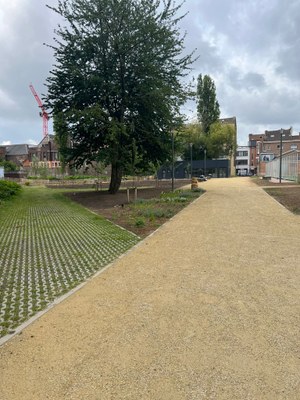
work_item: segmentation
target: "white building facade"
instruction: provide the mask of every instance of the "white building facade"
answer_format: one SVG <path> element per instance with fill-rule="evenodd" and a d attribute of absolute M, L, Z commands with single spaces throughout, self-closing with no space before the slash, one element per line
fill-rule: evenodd
<path fill-rule="evenodd" d="M 250 165 L 250 147 L 248 146 L 238 146 L 236 152 L 235 165 L 236 171 L 236 175 L 239 176 L 246 176 L 251 174 Z"/>

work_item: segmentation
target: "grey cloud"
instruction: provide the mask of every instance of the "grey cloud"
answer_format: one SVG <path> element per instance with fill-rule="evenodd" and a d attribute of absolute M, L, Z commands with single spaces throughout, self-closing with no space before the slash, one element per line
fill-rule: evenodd
<path fill-rule="evenodd" d="M 287 6 L 287 7 L 279 22 L 280 34 L 281 40 L 279 44 L 278 55 L 278 65 L 277 72 L 292 80 L 294 79 L 300 82 L 300 60 L 299 56 L 300 52 L 300 5 L 299 1 L 291 1 Z"/>
<path fill-rule="evenodd" d="M 271 88 L 267 91 L 263 91 L 259 92 L 254 95 L 236 90 L 226 94 L 226 108 L 234 108 L 237 115 L 245 122 L 249 124 L 252 120 L 257 124 L 268 124 L 275 123 L 289 125 L 297 123 L 297 119 L 295 117 L 300 106 L 300 100 L 295 100 L 294 96 L 290 93 L 277 91 L 276 89 Z"/>
<path fill-rule="evenodd" d="M 44 2 L 33 2 L 29 0 L 19 0 L 14 8 L 7 5 L 2 10 L 6 24 L 0 28 L 0 44 L 1 52 L 0 75 L 0 94 L 5 94 L 6 98 L 1 100 L 6 106 L 0 108 L 0 140 L 10 140 L 14 142 L 20 142 L 20 138 L 24 136 L 28 139 L 35 136 L 39 139 L 42 131 L 42 125 L 40 120 L 38 107 L 29 89 L 31 81 L 40 95 L 45 91 L 44 83 L 52 63 L 52 51 L 42 43 L 52 41 L 54 13 L 46 9 Z"/>
<path fill-rule="evenodd" d="M 203 25 L 201 17 L 201 12 L 199 12 L 199 7 L 197 1 L 189 1 L 183 4 L 182 13 L 188 12 L 187 14 L 180 24 L 182 31 L 186 33 L 185 44 L 185 49 L 186 53 L 190 53 L 195 50 L 195 57 L 198 57 L 192 68 L 198 72 L 210 74 L 223 70 L 224 64 L 218 48 L 206 39 L 203 34 Z"/>
<path fill-rule="evenodd" d="M 250 92 L 255 91 L 259 89 L 260 90 L 265 87 L 266 84 L 265 79 L 263 75 L 257 73 L 251 72 L 244 74 L 243 74 L 236 68 L 231 68 L 227 76 L 228 80 L 227 84 L 236 89 L 240 90 L 244 90 Z"/>

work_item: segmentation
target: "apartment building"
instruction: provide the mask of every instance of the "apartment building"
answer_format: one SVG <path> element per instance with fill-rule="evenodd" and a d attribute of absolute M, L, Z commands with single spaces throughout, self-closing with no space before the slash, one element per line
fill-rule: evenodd
<path fill-rule="evenodd" d="M 235 165 L 236 175 L 239 176 L 244 176 L 251 175 L 250 162 L 249 164 L 250 151 L 250 147 L 248 146 L 238 146 L 237 148 L 235 161 Z"/>

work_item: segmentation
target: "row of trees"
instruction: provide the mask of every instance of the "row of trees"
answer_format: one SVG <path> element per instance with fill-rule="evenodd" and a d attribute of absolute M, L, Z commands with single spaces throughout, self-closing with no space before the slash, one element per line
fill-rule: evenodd
<path fill-rule="evenodd" d="M 198 146 L 203 145 L 212 155 L 216 150 L 217 140 L 207 140 L 220 136 L 218 127 L 210 127 L 219 117 L 219 105 L 206 88 L 212 82 L 206 77 L 198 76 L 198 115 L 201 123 L 180 131 L 183 120 L 180 114 L 180 108 L 191 93 L 190 88 L 184 85 L 182 78 L 187 75 L 193 60 L 193 54 L 184 55 L 184 38 L 180 34 L 178 24 L 183 17 L 178 15 L 181 5 L 175 5 L 174 0 L 59 0 L 57 7 L 48 7 L 61 16 L 65 23 L 57 28 L 53 49 L 56 62 L 47 80 L 48 94 L 45 101 L 53 116 L 55 130 L 63 160 L 79 166 L 85 163 L 99 162 L 112 167 L 110 193 L 116 193 L 119 188 L 122 176 L 136 170 L 145 171 L 156 167 L 167 160 L 171 152 L 171 130 L 177 130 L 177 143 L 183 146 L 186 139 Z"/>

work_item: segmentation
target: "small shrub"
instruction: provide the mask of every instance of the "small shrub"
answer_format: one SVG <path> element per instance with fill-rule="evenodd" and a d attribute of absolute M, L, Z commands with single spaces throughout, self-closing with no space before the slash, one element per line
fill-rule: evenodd
<path fill-rule="evenodd" d="M 25 184 L 25 186 L 30 186 L 30 182 L 28 181 L 26 181 Z"/>
<path fill-rule="evenodd" d="M 194 192 L 199 193 L 203 193 L 206 191 L 200 188 L 196 188 L 192 190 L 192 194 Z"/>
<path fill-rule="evenodd" d="M 15 195 L 21 190 L 21 186 L 18 184 L 14 182 L 4 180 L 0 180 L 0 200 L 6 200 Z"/>
<path fill-rule="evenodd" d="M 143 227 L 145 226 L 145 222 L 144 218 L 136 218 L 135 221 L 135 226 L 138 227 Z"/>

